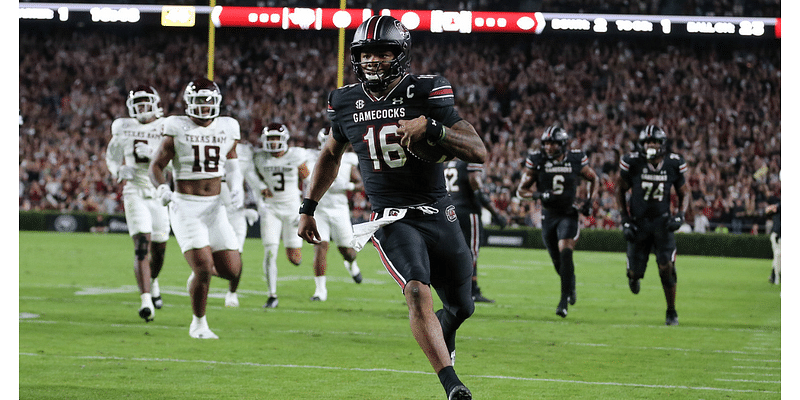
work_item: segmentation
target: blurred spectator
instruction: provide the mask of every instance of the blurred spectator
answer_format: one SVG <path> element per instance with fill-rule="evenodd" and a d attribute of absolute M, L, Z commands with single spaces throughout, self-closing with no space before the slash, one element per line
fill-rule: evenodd
<path fill-rule="evenodd" d="M 694 226 L 693 231 L 696 233 L 705 233 L 708 231 L 710 223 L 705 213 L 701 210 L 697 210 L 694 214 Z"/>

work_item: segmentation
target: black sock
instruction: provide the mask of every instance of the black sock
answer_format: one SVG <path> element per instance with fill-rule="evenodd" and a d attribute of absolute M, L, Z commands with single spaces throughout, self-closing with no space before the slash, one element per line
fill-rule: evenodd
<path fill-rule="evenodd" d="M 450 395 L 449 394 L 452 389 L 456 386 L 463 384 L 457 376 L 452 366 L 447 366 L 438 372 L 437 374 L 445 390 L 446 394 Z"/>
<path fill-rule="evenodd" d="M 455 350 L 455 339 L 456 329 L 452 329 L 453 320 L 452 315 L 443 309 L 436 311 L 435 313 L 441 324 L 443 333 L 443 337 L 447 346 L 448 354 Z"/>
<path fill-rule="evenodd" d="M 573 253 L 572 249 L 565 248 L 567 249 L 562 250 L 560 254 L 561 268 L 560 272 L 561 280 L 561 289 L 562 297 L 569 296 L 571 293 L 573 286 L 574 272 Z"/>

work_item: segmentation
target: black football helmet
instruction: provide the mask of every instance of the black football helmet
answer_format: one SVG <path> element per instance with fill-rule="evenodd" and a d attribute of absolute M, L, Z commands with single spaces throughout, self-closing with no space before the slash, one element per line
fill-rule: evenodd
<path fill-rule="evenodd" d="M 142 123 L 147 123 L 153 119 L 163 116 L 163 110 L 159 107 L 160 97 L 155 89 L 152 86 L 140 85 L 129 92 L 126 104 L 130 117 L 135 118 Z"/>
<path fill-rule="evenodd" d="M 662 129 L 655 125 L 648 125 L 640 132 L 638 142 L 642 152 L 644 153 L 647 159 L 654 159 L 664 154 L 666 150 L 666 141 L 667 137 L 665 132 Z M 645 145 L 648 143 L 656 143 L 658 147 L 649 147 Z"/>
<path fill-rule="evenodd" d="M 213 119 L 219 116 L 222 97 L 220 89 L 218 85 L 212 81 L 206 78 L 200 78 L 189 83 L 185 89 L 183 98 L 186 105 L 186 115 L 200 119 Z"/>
<path fill-rule="evenodd" d="M 356 30 L 350 47 L 351 53 L 351 63 L 355 73 L 360 82 L 364 83 L 367 89 L 378 92 L 386 89 L 390 83 L 407 72 L 410 68 L 410 57 L 411 37 L 407 28 L 398 20 L 390 16 L 372 16 L 361 24 Z M 376 79 L 370 79 L 366 76 L 361 64 L 361 53 L 367 48 L 385 46 L 390 48 L 395 56 L 391 63 L 389 73 Z"/>
<path fill-rule="evenodd" d="M 549 160 L 559 158 L 562 154 L 566 153 L 569 142 L 569 136 L 565 130 L 558 125 L 555 124 L 548 127 L 541 136 L 541 140 L 543 151 Z M 547 142 L 553 142 L 559 144 L 559 150 L 553 154 L 549 154 L 544 148 L 544 144 Z"/>

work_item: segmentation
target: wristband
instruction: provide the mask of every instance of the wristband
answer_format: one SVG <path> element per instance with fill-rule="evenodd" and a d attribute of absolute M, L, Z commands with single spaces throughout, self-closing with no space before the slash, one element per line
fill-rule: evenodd
<path fill-rule="evenodd" d="M 427 120 L 425 136 L 429 143 L 437 144 L 443 141 L 446 135 L 445 127 L 432 118 L 428 118 Z"/>
<path fill-rule="evenodd" d="M 310 216 L 314 216 L 314 213 L 316 208 L 318 204 L 318 202 L 308 198 L 304 198 L 300 207 L 299 212 L 301 214 L 305 214 Z"/>

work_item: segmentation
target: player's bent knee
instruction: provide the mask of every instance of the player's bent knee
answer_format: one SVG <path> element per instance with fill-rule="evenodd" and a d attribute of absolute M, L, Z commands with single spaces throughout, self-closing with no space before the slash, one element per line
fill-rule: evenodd
<path fill-rule="evenodd" d="M 148 253 L 149 241 L 146 236 L 142 235 L 138 235 L 135 239 L 136 243 L 135 251 L 134 252 L 135 256 L 138 261 L 142 261 L 146 259 Z"/>
<path fill-rule="evenodd" d="M 659 274 L 663 285 L 669 287 L 676 286 L 677 282 L 677 274 L 674 265 L 669 264 L 671 265 L 659 266 Z"/>

